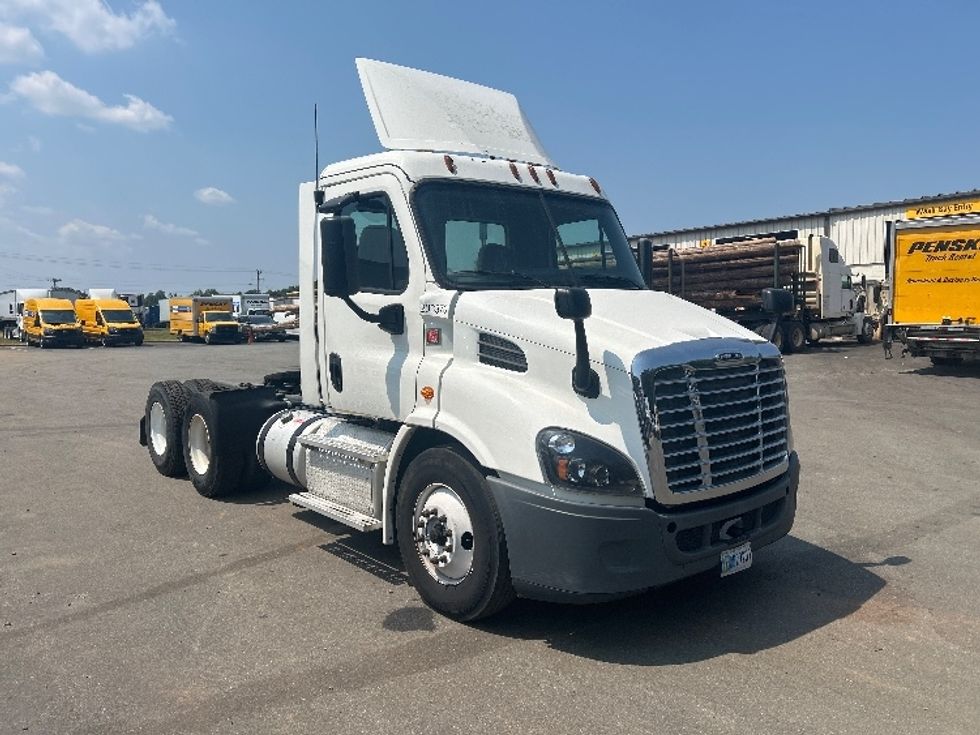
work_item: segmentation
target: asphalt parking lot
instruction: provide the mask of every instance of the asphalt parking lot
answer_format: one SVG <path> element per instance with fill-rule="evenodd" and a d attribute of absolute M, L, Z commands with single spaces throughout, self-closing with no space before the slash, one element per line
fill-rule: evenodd
<path fill-rule="evenodd" d="M 286 503 L 287 489 L 281 485 L 223 502 L 199 497 L 188 482 L 159 477 L 137 440 L 137 423 L 151 381 L 208 376 L 238 382 L 298 364 L 297 343 L 212 347 L 170 344 L 75 351 L 0 349 L 0 733 L 484 733 L 975 733 L 980 731 L 980 478 L 980 370 L 936 370 L 926 360 L 883 360 L 880 346 L 832 345 L 787 359 L 794 433 L 803 468 L 797 522 L 791 536 L 757 553 L 752 569 L 725 579 L 705 576 L 624 601 L 586 608 L 519 602 L 498 618 L 470 627 L 430 614 L 407 583 L 394 549 Z"/>

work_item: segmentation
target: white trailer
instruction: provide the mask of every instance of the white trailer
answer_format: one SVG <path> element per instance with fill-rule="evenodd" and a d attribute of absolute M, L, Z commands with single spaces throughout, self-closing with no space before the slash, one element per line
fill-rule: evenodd
<path fill-rule="evenodd" d="M 290 501 L 364 532 L 379 531 L 381 543 L 398 545 L 407 572 L 425 603 L 449 616 L 467 621 L 491 615 L 517 596 L 590 602 L 636 592 L 709 570 L 723 576 L 749 568 L 755 550 L 786 535 L 794 522 L 799 466 L 793 447 L 782 359 L 772 343 L 728 320 L 668 294 L 646 289 L 615 212 L 595 179 L 559 170 L 546 154 L 512 94 L 404 67 L 359 59 L 358 71 L 384 152 L 331 165 L 299 189 L 300 371 L 267 375 L 263 386 L 219 384 L 209 380 L 156 382 L 150 389 L 140 434 L 158 471 L 166 475 L 188 474 L 198 492 L 210 497 L 256 488 L 272 475 L 296 487 Z"/>
<path fill-rule="evenodd" d="M 6 338 L 13 338 L 16 332 L 17 324 L 17 312 L 16 289 L 12 289 L 0 292 L 0 333 Z"/>

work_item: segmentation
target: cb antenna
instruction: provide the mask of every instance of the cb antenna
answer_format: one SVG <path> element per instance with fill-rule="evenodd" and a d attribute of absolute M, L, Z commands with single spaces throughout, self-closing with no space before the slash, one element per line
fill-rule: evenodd
<path fill-rule="evenodd" d="M 316 184 L 314 198 L 316 206 L 319 207 L 323 202 L 325 197 L 320 185 L 319 151 L 318 136 L 318 114 L 317 105 L 315 102 L 314 107 L 314 129 L 315 151 L 315 180 Z"/>

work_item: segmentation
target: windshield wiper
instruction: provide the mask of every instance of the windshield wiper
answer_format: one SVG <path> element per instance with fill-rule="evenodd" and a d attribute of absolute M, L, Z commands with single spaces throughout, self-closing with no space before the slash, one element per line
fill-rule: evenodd
<path fill-rule="evenodd" d="M 626 276 L 613 274 L 587 273 L 581 273 L 578 277 L 580 282 L 585 283 L 591 281 L 595 282 L 616 283 L 626 284 L 634 290 L 641 290 L 642 287 L 632 279 Z"/>

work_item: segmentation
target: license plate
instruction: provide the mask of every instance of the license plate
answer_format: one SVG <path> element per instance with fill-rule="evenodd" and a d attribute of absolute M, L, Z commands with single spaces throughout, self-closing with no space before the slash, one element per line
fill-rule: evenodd
<path fill-rule="evenodd" d="M 747 569 L 752 565 L 753 556 L 750 541 L 737 547 L 723 551 L 720 558 L 721 564 L 721 576 L 724 577 Z"/>

